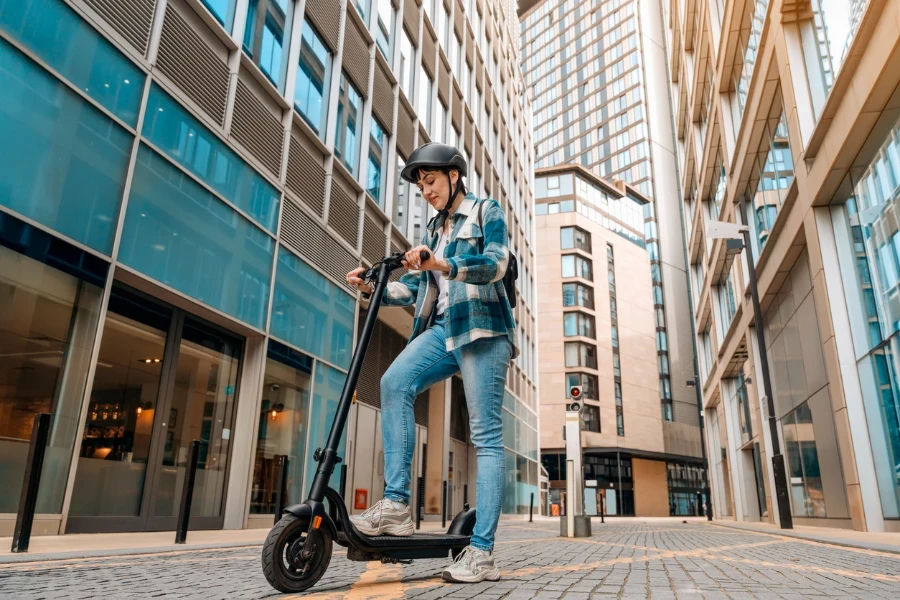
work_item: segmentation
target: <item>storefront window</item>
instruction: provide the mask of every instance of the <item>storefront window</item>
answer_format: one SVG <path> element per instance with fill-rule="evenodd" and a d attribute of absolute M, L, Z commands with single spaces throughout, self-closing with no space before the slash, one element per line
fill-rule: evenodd
<path fill-rule="evenodd" d="M 17 513 L 35 414 L 51 413 L 50 443 L 46 449 L 37 502 L 37 513 L 59 514 L 61 510 L 97 324 L 102 292 L 100 288 L 0 245 L 0 346 L 3 356 L 0 360 L 0 440 L 0 513 Z M 39 238 L 41 233 L 21 223 Z"/>
<path fill-rule="evenodd" d="M 825 498 L 819 464 L 812 418 L 808 404 L 804 403 L 781 420 L 789 470 L 792 511 L 793 516 L 826 517 Z"/>
<path fill-rule="evenodd" d="M 9 148 L 0 164 L 0 179 L 3 183 L 0 204 L 104 254 L 110 254 L 133 141 L 132 135 L 8 43 L 0 38 L 0 77 L 3 81 L 4 92 L 0 97 L 0 137 Z M 0 15 L 4 16 L 17 8 L 4 8 Z"/>
<path fill-rule="evenodd" d="M 278 497 L 277 481 L 280 475 L 279 457 L 287 457 L 287 479 L 284 483 L 284 488 L 287 493 L 286 503 L 299 502 L 302 498 L 306 448 L 307 427 L 312 379 L 313 359 L 274 341 L 270 341 L 260 405 L 260 411 L 255 464 L 251 491 L 250 514 L 274 514 Z"/>

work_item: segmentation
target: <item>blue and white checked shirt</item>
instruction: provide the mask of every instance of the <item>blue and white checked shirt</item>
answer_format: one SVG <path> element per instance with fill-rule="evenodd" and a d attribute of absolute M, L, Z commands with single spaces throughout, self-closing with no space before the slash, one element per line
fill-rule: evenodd
<path fill-rule="evenodd" d="M 470 192 L 450 218 L 451 230 L 449 242 L 444 249 L 443 257 L 450 266 L 450 272 L 443 275 L 448 281 L 448 305 L 444 314 L 446 331 L 447 350 L 451 351 L 479 339 L 506 335 L 512 347 L 512 358 L 518 355 L 518 349 L 515 320 L 502 281 L 509 261 L 508 232 L 505 216 L 498 202 L 492 199 L 480 200 Z M 426 330 L 430 323 L 439 288 L 429 271 L 409 271 L 396 282 L 389 283 L 383 297 L 383 304 L 397 306 L 415 305 L 413 332 L 410 341 Z M 439 233 L 428 229 L 423 243 L 433 250 L 437 245 Z M 480 202 L 486 202 L 483 213 L 483 229 L 477 223 Z"/>

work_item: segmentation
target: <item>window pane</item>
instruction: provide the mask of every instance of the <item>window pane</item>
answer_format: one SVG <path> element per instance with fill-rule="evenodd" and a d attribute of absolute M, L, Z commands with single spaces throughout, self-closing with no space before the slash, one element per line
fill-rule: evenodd
<path fill-rule="evenodd" d="M 390 65 L 392 62 L 392 48 L 394 33 L 394 12 L 392 0 L 377 0 L 378 11 L 378 15 L 376 27 L 376 38 L 377 46 L 387 60 Z"/>
<path fill-rule="evenodd" d="M 271 232 L 275 231 L 280 193 L 215 135 L 208 130 L 160 88 L 154 84 L 150 93 L 142 133 L 153 144 L 255 220 Z"/>
<path fill-rule="evenodd" d="M 0 28 L 21 43 L 57 72 L 128 125 L 135 126 L 145 77 L 142 72 L 84 20 L 60 0 L 21 0 L 13 2 L 5 2 L 0 13 Z"/>
<path fill-rule="evenodd" d="M 295 97 L 294 102 L 295 108 L 320 138 L 324 138 L 327 113 L 327 92 L 332 56 L 309 21 L 305 20 L 303 26 L 299 65 L 295 87 Z"/>
<path fill-rule="evenodd" d="M 281 91 L 284 80 L 284 65 L 285 31 L 290 32 L 290 27 L 286 20 L 286 13 L 288 0 L 249 0 L 245 33 L 243 43 L 243 49 L 260 68 L 264 75 Z"/>
<path fill-rule="evenodd" d="M 338 123 L 337 139 L 335 145 L 335 154 L 354 177 L 358 175 L 361 120 L 362 98 L 343 73 L 341 77 L 337 119 Z"/>
<path fill-rule="evenodd" d="M 139 149 L 122 237 L 119 260 L 143 273 L 196 299 L 259 328 L 264 327 L 269 293 L 269 286 L 274 248 L 274 240 L 146 146 L 142 145 Z"/>
<path fill-rule="evenodd" d="M 574 228 L 569 227 L 565 228 L 560 228 L 560 245 L 561 249 L 572 249 L 575 247 L 574 234 Z"/>
<path fill-rule="evenodd" d="M 325 446 L 326 440 L 336 413 L 342 390 L 346 377 L 345 373 L 317 361 L 315 365 L 314 384 L 314 392 L 310 409 L 309 428 L 309 439 L 307 447 L 312 448 L 321 448 Z M 314 459 L 313 453 L 307 453 L 305 472 L 305 492 L 300 496 L 307 496 L 318 464 Z M 329 481 L 330 487 L 336 489 L 340 482 L 340 469 L 335 469 Z M 338 454 L 345 457 L 346 429 L 340 439 Z"/>
<path fill-rule="evenodd" d="M 227 32 L 231 32 L 233 21 L 236 0 L 200 0 L 205 5 L 220 24 L 222 24 Z"/>
<path fill-rule="evenodd" d="M 399 176 L 405 166 L 405 161 L 398 152 L 396 155 L 396 169 L 397 193 L 393 210 L 393 221 L 402 234 L 406 236 L 408 219 L 409 203 L 409 185 Z"/>
<path fill-rule="evenodd" d="M 372 196 L 380 207 L 384 210 L 384 198 L 382 192 L 382 161 L 385 154 L 387 137 L 377 120 L 373 116 L 371 123 L 369 157 L 367 176 L 367 190 Z"/>
<path fill-rule="evenodd" d="M 576 277 L 575 256 L 573 255 L 566 255 L 561 257 L 562 271 L 562 277 Z"/>
<path fill-rule="evenodd" d="M 5 150 L 0 161 L 1 204 L 100 252 L 110 254 L 133 141 L 132 136 L 6 42 L 0 39 L 0 78 L 3 82 L 3 91 L 0 95 L 0 134 Z"/>
<path fill-rule="evenodd" d="M 273 335 L 313 355 L 324 359 L 342 368 L 349 368 L 353 330 L 354 298 L 286 249 L 280 246 L 276 274 L 271 324 L 270 328 Z"/>
<path fill-rule="evenodd" d="M 402 34 L 400 38 L 401 43 L 400 54 L 400 87 L 408 100 L 412 100 L 415 80 L 415 49 L 406 30 L 401 28 Z"/>

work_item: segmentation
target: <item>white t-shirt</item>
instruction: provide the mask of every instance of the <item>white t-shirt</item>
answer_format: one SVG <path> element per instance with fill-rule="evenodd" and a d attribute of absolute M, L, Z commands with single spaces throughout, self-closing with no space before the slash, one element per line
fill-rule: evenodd
<path fill-rule="evenodd" d="M 436 312 L 437 316 L 443 314 L 448 305 L 448 281 L 443 277 L 443 273 L 438 270 L 432 270 L 431 272 L 438 286 L 438 294 Z M 435 249 L 434 254 L 435 258 L 442 258 L 444 249 L 448 241 L 448 235 L 444 233 L 440 238 Z"/>

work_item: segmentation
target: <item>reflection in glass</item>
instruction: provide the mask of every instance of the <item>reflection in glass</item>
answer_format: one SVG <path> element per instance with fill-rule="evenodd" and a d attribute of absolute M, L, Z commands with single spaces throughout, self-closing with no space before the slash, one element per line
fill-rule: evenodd
<path fill-rule="evenodd" d="M 0 246 L 0 482 L 0 513 L 17 513 L 35 413 L 45 412 L 52 414 L 49 446 L 46 450 L 37 503 L 37 513 L 57 514 L 61 512 L 68 472 L 99 310 L 101 289 L 4 247 Z"/>
<path fill-rule="evenodd" d="M 191 517 L 214 517 L 222 515 L 234 409 L 237 401 L 236 389 L 241 357 L 242 341 L 223 334 L 191 318 L 185 318 L 173 383 L 169 390 L 170 401 L 167 407 L 168 414 L 163 414 L 165 435 L 160 472 L 156 477 L 153 516 L 177 516 L 182 490 L 190 460 L 191 445 L 194 440 L 201 441 L 191 509 Z"/>
<path fill-rule="evenodd" d="M 232 28 L 234 16 L 234 9 L 238 0 L 200 0 L 206 7 L 217 21 L 224 26 L 226 32 L 230 33 Z"/>
<path fill-rule="evenodd" d="M 809 73 L 814 107 L 817 116 L 821 112 L 825 101 L 843 64 L 851 42 L 867 6 L 869 0 L 855 0 L 835 2 L 826 2 L 822 0 L 813 0 L 812 4 L 813 18 L 809 27 L 801 29 L 804 39 L 805 49 L 813 45 L 815 49 L 812 56 L 805 56 Z"/>
<path fill-rule="evenodd" d="M 405 161 L 398 151 L 396 154 L 396 170 L 397 192 L 393 209 L 393 223 L 403 235 L 406 235 L 409 210 L 409 184 L 399 176 L 405 166 Z"/>
<path fill-rule="evenodd" d="M 371 120 L 369 144 L 369 152 L 366 189 L 380 207 L 384 209 L 384 198 L 382 192 L 382 166 L 386 151 L 387 137 L 382 127 L 378 122 L 374 115 Z"/>
<path fill-rule="evenodd" d="M 344 372 L 333 368 L 317 361 L 315 367 L 313 400 L 310 410 L 308 448 L 324 448 L 335 415 L 346 376 Z M 310 453 L 306 457 L 304 498 L 309 491 L 318 465 Z M 334 470 L 328 484 L 335 489 L 339 489 L 340 475 L 340 468 Z M 337 453 L 343 457 L 346 443 L 346 429 L 342 434 Z"/>
<path fill-rule="evenodd" d="M 281 90 L 284 82 L 285 61 L 286 55 L 284 51 L 285 44 L 284 33 L 290 29 L 287 19 L 288 0 L 249 0 L 243 44 L 243 49 L 277 89 Z"/>
<path fill-rule="evenodd" d="M 590 309 L 594 309 L 593 294 L 593 290 L 589 287 L 579 283 L 563 283 L 563 306 L 567 307 L 572 306 L 581 306 Z"/>
<path fill-rule="evenodd" d="M 140 516 L 154 423 L 160 399 L 159 391 L 167 333 L 171 318 L 171 311 L 143 301 L 140 297 L 115 286 L 110 298 L 79 456 L 70 514 L 77 516 Z"/>
<path fill-rule="evenodd" d="M 129 133 L 5 41 L 0 38 L 0 78 L 3 82 L 3 92 L 0 96 L 0 136 L 8 149 L 0 162 L 1 204 L 104 254 L 111 253 L 115 225 L 118 215 L 133 138 Z"/>
<path fill-rule="evenodd" d="M 392 54 L 394 34 L 394 26 L 395 20 L 394 15 L 393 0 L 377 0 L 376 45 L 390 64 L 393 58 Z"/>
<path fill-rule="evenodd" d="M 773 227 L 781 206 L 785 201 L 793 179 L 793 162 L 785 116 L 783 110 L 777 120 L 770 119 L 765 128 L 763 144 L 754 161 L 754 169 L 748 187 L 748 197 L 752 197 L 753 223 L 756 233 L 757 248 L 755 252 L 757 259 L 768 238 Z"/>
<path fill-rule="evenodd" d="M 295 108 L 320 138 L 324 138 L 328 104 L 327 99 L 332 56 L 309 20 L 305 18 L 303 27 L 301 46 L 294 101 Z"/>
<path fill-rule="evenodd" d="M 335 155 L 354 176 L 358 175 L 359 161 L 360 132 L 362 124 L 361 114 L 362 106 L 362 99 L 360 95 L 349 81 L 347 77 L 342 73 L 341 77 L 337 117 L 337 139 L 335 143 Z"/>
<path fill-rule="evenodd" d="M 782 419 L 783 433 L 790 477 L 790 489 L 792 504 L 792 512 L 793 516 L 826 517 L 824 494 L 816 447 L 812 417 L 807 403 L 805 402 Z"/>

